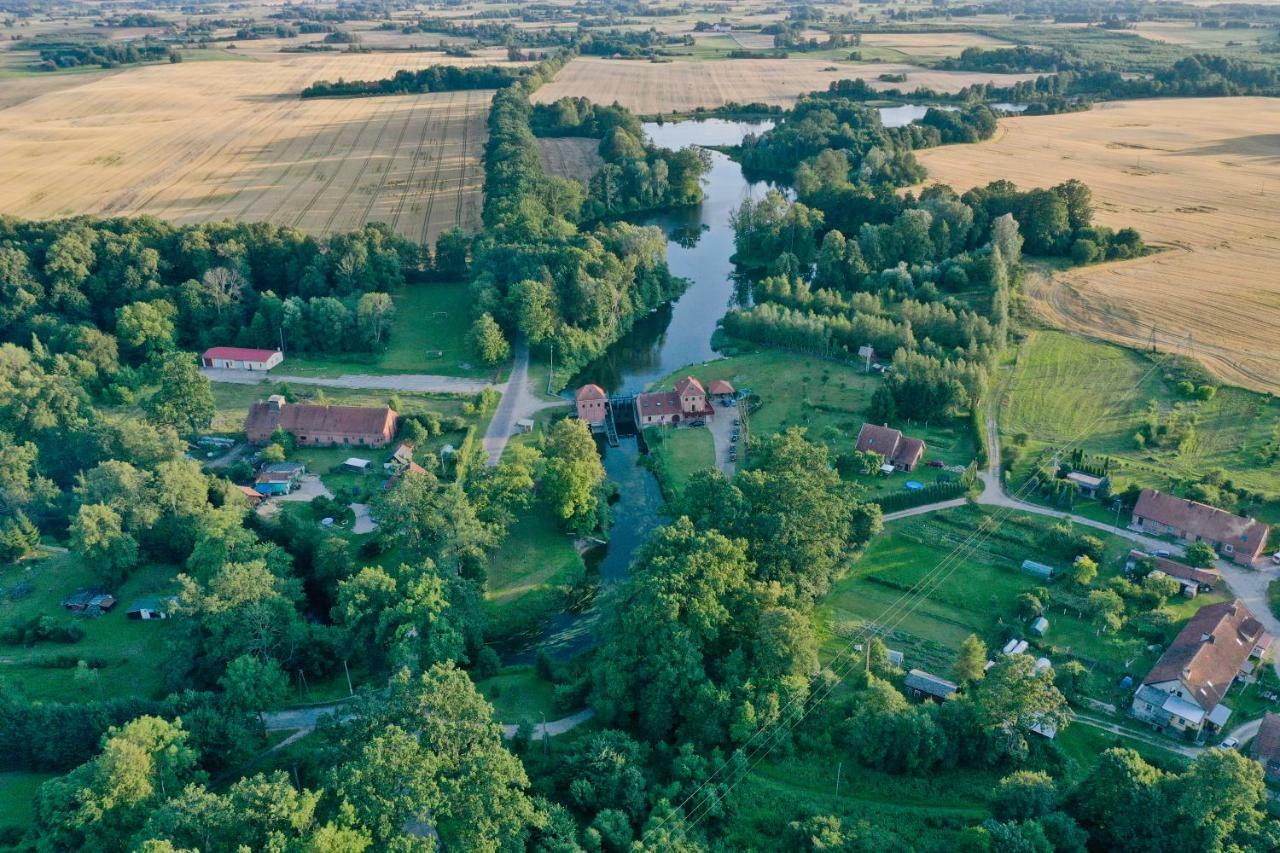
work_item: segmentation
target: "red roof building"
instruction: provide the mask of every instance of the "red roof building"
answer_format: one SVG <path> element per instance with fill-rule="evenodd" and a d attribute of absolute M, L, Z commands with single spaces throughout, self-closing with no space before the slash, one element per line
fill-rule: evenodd
<path fill-rule="evenodd" d="M 327 406 L 292 404 L 287 403 L 277 395 L 266 401 L 253 404 L 246 419 L 246 433 L 250 443 L 261 444 L 268 442 L 277 428 L 292 435 L 298 444 L 308 446 L 330 446 L 339 445 L 381 447 L 389 443 L 394 437 L 398 422 L 398 414 L 388 407 Z"/>
<path fill-rule="evenodd" d="M 714 417 L 714 410 L 706 399 L 706 391 L 700 382 L 690 375 L 676 381 L 674 391 L 661 391 L 638 394 L 635 399 L 635 415 L 637 424 L 641 426 L 675 424 L 685 421 Z"/>
<path fill-rule="evenodd" d="M 608 397 L 603 388 L 595 384 L 587 384 L 578 389 L 575 395 L 575 400 L 578 418 L 589 424 L 603 423 L 607 416 Z"/>
<path fill-rule="evenodd" d="M 921 462 L 927 446 L 923 440 L 907 437 L 898 430 L 872 424 L 864 424 L 861 428 L 856 441 L 856 450 L 864 453 L 873 452 L 882 455 L 895 469 L 909 472 Z"/>
<path fill-rule="evenodd" d="M 259 349 L 235 347 L 213 347 L 206 350 L 201 357 L 201 365 L 207 368 L 264 371 L 269 370 L 282 362 L 283 354 L 278 350 Z"/>
<path fill-rule="evenodd" d="M 1147 533 L 1173 536 L 1186 543 L 1204 542 L 1210 545 L 1225 558 L 1242 565 L 1251 565 L 1265 548 L 1269 532 L 1267 525 L 1254 519 L 1237 516 L 1215 507 L 1165 494 L 1156 490 L 1143 489 L 1133 510 L 1132 526 Z"/>
<path fill-rule="evenodd" d="M 714 396 L 732 396 L 735 392 L 734 386 L 726 380 L 713 380 L 708 386 L 708 392 Z"/>

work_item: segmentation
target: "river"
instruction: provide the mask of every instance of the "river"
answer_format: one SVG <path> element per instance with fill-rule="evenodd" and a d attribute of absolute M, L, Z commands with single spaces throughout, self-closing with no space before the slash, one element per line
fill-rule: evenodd
<path fill-rule="evenodd" d="M 735 248 L 731 216 L 744 200 L 761 198 L 772 186 L 769 182 L 749 182 L 736 162 L 718 151 L 708 149 L 712 165 L 703 179 L 704 201 L 698 206 L 635 217 L 630 221 L 662 228 L 668 239 L 668 264 L 672 273 L 691 282 L 680 298 L 641 319 L 599 359 L 583 368 L 568 384 L 567 394 L 589 381 L 601 385 L 610 393 L 635 394 L 680 368 L 717 358 L 710 342 L 721 318 L 732 308 L 749 302 L 749 286 L 737 278 L 730 258 Z M 610 543 L 587 554 L 588 566 L 597 572 L 602 592 L 627 574 L 634 552 L 663 519 L 663 500 L 654 475 L 637 463 L 642 452 L 637 436 L 621 436 L 619 447 L 611 447 L 600 437 L 598 441 L 608 478 L 619 487 L 619 499 L 614 503 Z M 653 143 L 666 148 L 737 145 L 748 133 L 760 134 L 774 126 L 771 121 L 704 120 L 644 124 L 644 129 Z M 567 659 L 595 644 L 594 627 L 598 612 L 594 605 L 582 613 L 559 613 L 536 644 L 557 659 Z M 880 109 L 885 126 L 902 126 L 923 116 L 927 108 L 913 104 Z M 506 658 L 511 663 L 532 661 L 536 648 L 526 648 Z"/>

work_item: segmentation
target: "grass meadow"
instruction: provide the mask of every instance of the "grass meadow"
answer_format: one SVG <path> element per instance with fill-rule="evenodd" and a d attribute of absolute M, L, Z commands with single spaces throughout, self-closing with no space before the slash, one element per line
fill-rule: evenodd
<path fill-rule="evenodd" d="M 133 621 L 125 616 L 129 604 L 138 597 L 176 593 L 175 567 L 149 564 L 138 568 L 120 586 L 108 589 L 118 600 L 112 611 L 95 618 L 77 616 L 62 608 L 63 598 L 79 589 L 98 585 L 90 568 L 72 554 L 57 554 L 0 568 L 0 585 L 8 590 L 23 582 L 34 587 L 30 594 L 15 601 L 6 596 L 0 606 L 0 625 L 5 626 L 47 616 L 59 625 L 75 623 L 84 629 L 85 637 L 74 643 L 41 642 L 30 647 L 0 645 L 0 681 L 18 689 L 28 698 L 70 702 L 121 697 L 154 698 L 164 694 L 163 665 L 174 626 L 173 621 Z M 77 670 L 78 661 L 86 661 L 90 668 L 86 674 Z"/>
<path fill-rule="evenodd" d="M 1125 672 L 1144 674 L 1157 657 L 1147 648 L 1149 641 L 1128 627 L 1113 635 L 1103 635 L 1086 619 L 1053 607 L 1045 613 L 1052 627 L 1040 640 L 1027 635 L 1027 621 L 1018 614 L 1016 600 L 1021 593 L 1070 583 L 1064 578 L 1047 584 L 1020 571 L 1020 563 L 1029 558 L 1065 570 L 1068 561 L 1045 552 L 1040 540 L 1049 523 L 1041 517 L 1012 514 L 989 536 L 981 540 L 971 535 L 988 512 L 976 507 L 964 507 L 890 523 L 885 535 L 873 541 L 847 575 L 837 582 L 818 610 L 818 622 L 824 657 L 835 660 L 868 622 L 887 630 L 886 645 L 905 652 L 907 668 L 918 667 L 941 674 L 949 671 L 959 644 L 972 633 L 984 640 L 993 653 L 1011 636 L 1031 640 L 1033 652 L 1058 664 L 1076 658 L 1092 672 L 1086 691 L 1104 701 L 1118 701 L 1114 685 Z M 1106 555 L 1092 588 L 1101 588 L 1107 579 L 1120 573 L 1122 555 L 1128 551 L 1128 542 L 1106 536 Z M 1166 606 L 1177 620 L 1168 637 L 1199 607 L 1225 598 L 1216 592 L 1189 600 L 1174 598 Z M 904 596 L 915 589 L 929 590 L 915 607 L 904 607 Z"/>
<path fill-rule="evenodd" d="M 1088 453 L 1115 457 L 1123 466 L 1117 477 L 1121 488 L 1131 482 L 1146 487 L 1169 489 L 1176 481 L 1195 480 L 1212 470 L 1221 470 L 1238 486 L 1269 494 L 1273 499 L 1252 509 L 1266 521 L 1280 521 L 1280 462 L 1269 462 L 1264 449 L 1280 432 L 1280 405 L 1268 396 L 1232 387 L 1221 387 L 1211 401 L 1190 401 L 1178 395 L 1163 366 L 1139 352 L 1054 331 L 1035 331 L 1028 337 L 1010 374 L 1000 412 L 1001 443 L 1007 447 L 1025 437 L 1023 458 L 1012 474 L 1017 483 L 1035 458 L 1047 449 L 1076 441 Z M 1165 415 L 1179 402 L 1195 410 L 1198 418 L 1195 439 L 1183 453 L 1171 448 L 1142 448 L 1134 437 L 1145 420 L 1147 405 L 1154 399 Z"/>
<path fill-rule="evenodd" d="M 288 356 L 278 371 L 287 375 L 331 377 L 354 373 L 379 374 L 417 373 L 482 378 L 495 374 L 494 370 L 475 364 L 468 350 L 466 339 L 470 327 L 472 302 L 468 285 L 464 283 L 411 284 L 393 296 L 396 312 L 388 350 L 375 354 L 344 353 L 331 356 L 318 355 Z"/>

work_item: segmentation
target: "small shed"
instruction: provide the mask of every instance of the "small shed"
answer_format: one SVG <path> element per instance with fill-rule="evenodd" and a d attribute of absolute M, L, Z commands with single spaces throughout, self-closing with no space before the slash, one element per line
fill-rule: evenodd
<path fill-rule="evenodd" d="M 251 487 L 241 485 L 237 485 L 236 488 L 244 497 L 251 507 L 255 507 L 263 501 L 264 495 L 255 489 Z"/>
<path fill-rule="evenodd" d="M 65 598 L 62 605 L 71 612 L 84 615 L 99 615 L 109 611 L 116 605 L 117 601 L 113 595 L 98 588 L 83 588 Z"/>
<path fill-rule="evenodd" d="M 951 682 L 918 669 L 911 669 L 904 679 L 904 683 L 910 694 L 917 698 L 935 701 L 943 701 L 959 690 L 958 685 Z"/>
<path fill-rule="evenodd" d="M 1021 567 L 1022 571 L 1035 577 L 1045 580 L 1053 580 L 1057 574 L 1057 570 L 1051 566 L 1027 559 L 1022 562 Z"/>
<path fill-rule="evenodd" d="M 129 605 L 126 613 L 127 619 L 144 621 L 155 620 L 161 620 L 170 618 L 177 603 L 176 597 L 171 596 L 167 597 L 148 597 L 137 599 Z"/>
<path fill-rule="evenodd" d="M 1082 494 L 1090 498 L 1096 498 L 1106 479 L 1105 477 L 1099 477 L 1079 471 L 1071 471 L 1065 476 L 1067 481 L 1075 484 Z"/>
<path fill-rule="evenodd" d="M 895 667 L 901 667 L 903 664 L 905 659 L 903 651 L 888 649 L 887 652 L 887 657 L 890 664 Z"/>
<path fill-rule="evenodd" d="M 1033 620 L 1030 626 L 1030 631 L 1038 637 L 1044 637 L 1049 628 L 1049 622 L 1046 617 L 1041 616 Z"/>
<path fill-rule="evenodd" d="M 533 433 L 535 426 L 535 420 L 528 418 L 523 418 L 516 421 L 516 425 L 518 433 Z"/>
<path fill-rule="evenodd" d="M 725 380 L 714 380 L 709 383 L 707 390 L 711 395 L 721 398 L 723 400 L 731 398 L 735 395 L 735 390 L 733 385 Z"/>
<path fill-rule="evenodd" d="M 1001 650 L 1001 654 L 1007 656 L 1024 653 L 1030 645 L 1027 641 L 1018 638 L 1014 638 L 1009 640 Z"/>
<path fill-rule="evenodd" d="M 354 472 L 363 474 L 367 473 L 372 463 L 370 460 L 356 457 L 348 457 L 343 464 L 344 468 Z"/>

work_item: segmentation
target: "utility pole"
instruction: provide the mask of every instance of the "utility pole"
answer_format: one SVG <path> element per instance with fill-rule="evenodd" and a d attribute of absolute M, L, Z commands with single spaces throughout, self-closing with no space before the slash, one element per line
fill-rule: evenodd
<path fill-rule="evenodd" d="M 343 660 L 344 671 L 349 689 L 349 695 L 354 696 L 354 691 L 348 667 L 347 659 Z"/>
<path fill-rule="evenodd" d="M 837 773 L 835 787 L 835 795 L 838 799 L 842 770 L 842 762 L 838 762 L 837 769 Z"/>

